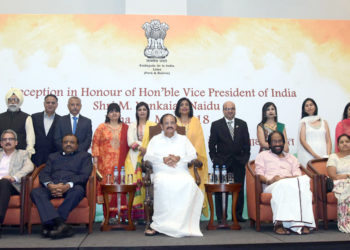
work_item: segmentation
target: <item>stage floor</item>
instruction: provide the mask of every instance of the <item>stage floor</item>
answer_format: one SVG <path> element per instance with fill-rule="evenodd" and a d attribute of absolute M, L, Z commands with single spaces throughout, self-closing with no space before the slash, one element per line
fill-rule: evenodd
<path fill-rule="evenodd" d="M 207 222 L 202 222 L 201 226 L 204 237 L 197 237 L 173 238 L 163 235 L 159 235 L 151 237 L 145 237 L 143 233 L 145 226 L 137 226 L 137 231 L 124 231 L 116 230 L 102 233 L 99 229 L 99 223 L 95 223 L 93 233 L 89 235 L 85 227 L 79 226 L 74 226 L 75 234 L 73 237 L 59 240 L 54 240 L 42 238 L 40 234 L 41 226 L 34 226 L 32 235 L 25 234 L 19 236 L 17 227 L 5 227 L 0 242 L 0 248 L 9 248 L 24 249 L 33 248 L 37 249 L 41 248 L 62 249 L 100 249 L 104 248 L 127 249 L 211 249 L 227 249 L 231 248 L 240 249 L 291 249 L 295 250 L 308 249 L 349 249 L 350 245 L 350 235 L 339 232 L 335 223 L 330 223 L 329 230 L 324 230 L 321 225 L 320 231 L 315 231 L 308 235 L 300 235 L 294 234 L 286 236 L 275 235 L 272 231 L 272 224 L 266 224 L 262 226 L 261 232 L 257 232 L 249 226 L 249 222 L 241 223 L 242 230 L 238 231 L 233 231 L 224 229 L 213 231 L 206 230 Z"/>

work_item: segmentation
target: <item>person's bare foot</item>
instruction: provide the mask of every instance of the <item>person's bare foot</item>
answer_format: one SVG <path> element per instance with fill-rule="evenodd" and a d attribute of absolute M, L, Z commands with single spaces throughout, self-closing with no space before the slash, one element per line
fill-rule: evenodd
<path fill-rule="evenodd" d="M 144 233 L 146 237 L 147 236 L 154 236 L 160 233 L 158 233 L 158 232 L 153 229 L 149 228 L 147 229 L 146 229 Z"/>
<path fill-rule="evenodd" d="M 309 234 L 310 233 L 310 229 L 307 227 L 303 227 L 302 230 L 302 234 Z"/>

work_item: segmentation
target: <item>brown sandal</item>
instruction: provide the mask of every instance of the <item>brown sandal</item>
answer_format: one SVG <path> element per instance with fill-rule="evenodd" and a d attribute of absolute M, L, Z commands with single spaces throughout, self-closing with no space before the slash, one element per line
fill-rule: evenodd
<path fill-rule="evenodd" d="M 290 235 L 290 231 L 287 229 L 286 229 L 281 225 L 275 225 L 274 230 L 275 233 L 279 235 Z"/>

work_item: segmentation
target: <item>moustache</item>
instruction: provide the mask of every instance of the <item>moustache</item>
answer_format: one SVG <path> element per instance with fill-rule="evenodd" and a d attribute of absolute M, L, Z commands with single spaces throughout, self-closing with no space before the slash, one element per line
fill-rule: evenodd
<path fill-rule="evenodd" d="M 8 109 L 12 112 L 14 112 L 18 110 L 19 109 L 19 105 L 17 104 L 10 104 L 9 106 L 8 104 Z"/>
<path fill-rule="evenodd" d="M 11 144 L 10 143 L 6 143 L 5 146 L 11 146 Z"/>
<path fill-rule="evenodd" d="M 173 129 L 175 128 L 171 127 L 167 127 L 166 129 L 168 130 Z"/>

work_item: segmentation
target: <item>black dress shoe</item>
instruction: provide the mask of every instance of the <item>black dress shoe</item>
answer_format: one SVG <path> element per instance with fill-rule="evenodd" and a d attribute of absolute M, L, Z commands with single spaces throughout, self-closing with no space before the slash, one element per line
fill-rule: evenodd
<path fill-rule="evenodd" d="M 50 232 L 49 236 L 53 239 L 59 239 L 73 236 L 74 233 L 72 228 L 71 226 L 66 224 L 67 223 L 61 223 L 61 224 L 57 226 L 57 228 L 51 231 Z"/>
<path fill-rule="evenodd" d="M 41 233 L 43 237 L 47 238 L 50 237 L 50 233 L 52 229 L 53 231 L 53 225 L 50 225 L 46 224 L 42 226 L 42 233 Z"/>
<path fill-rule="evenodd" d="M 247 220 L 240 216 L 237 217 L 238 222 L 246 222 Z"/>

